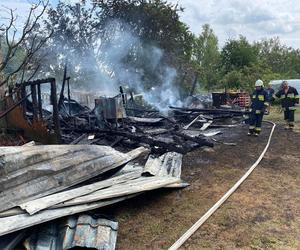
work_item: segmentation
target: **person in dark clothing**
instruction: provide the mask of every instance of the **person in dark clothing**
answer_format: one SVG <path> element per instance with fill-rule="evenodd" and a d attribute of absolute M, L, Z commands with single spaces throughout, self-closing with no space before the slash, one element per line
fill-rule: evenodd
<path fill-rule="evenodd" d="M 262 80 L 257 80 L 255 84 L 255 90 L 252 95 L 251 100 L 252 101 L 251 106 L 251 112 L 249 122 L 249 130 L 248 135 L 253 135 L 257 136 L 260 134 L 263 117 L 265 110 L 265 108 L 269 105 L 267 97 L 267 93 L 264 89 Z"/>
<path fill-rule="evenodd" d="M 267 99 L 270 105 L 271 104 L 272 104 L 275 99 L 274 96 L 275 92 L 273 88 L 272 89 L 271 81 L 268 85 L 268 88 L 265 89 L 267 93 Z"/>
<path fill-rule="evenodd" d="M 281 89 L 277 92 L 275 96 L 280 99 L 282 108 L 284 111 L 284 119 L 286 122 L 286 128 L 288 128 L 293 129 L 294 125 L 294 118 L 296 107 L 299 103 L 299 96 L 298 91 L 294 88 L 290 86 L 289 86 L 287 81 L 283 81 L 281 87 Z"/>

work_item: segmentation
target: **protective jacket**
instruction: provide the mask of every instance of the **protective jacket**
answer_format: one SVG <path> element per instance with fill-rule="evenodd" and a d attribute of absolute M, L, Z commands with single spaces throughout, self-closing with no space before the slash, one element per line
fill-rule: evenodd
<path fill-rule="evenodd" d="M 253 113 L 258 114 L 263 114 L 266 106 L 269 106 L 268 99 L 268 95 L 266 91 L 262 88 L 260 90 L 256 90 L 253 92 L 251 100 L 252 100 L 251 109 Z"/>
<path fill-rule="evenodd" d="M 298 92 L 295 88 L 291 87 L 289 87 L 287 93 L 285 93 L 284 89 L 282 89 L 276 93 L 276 97 L 279 98 L 280 98 L 282 107 L 283 108 L 286 110 L 295 110 L 295 104 L 299 104 L 299 96 Z"/>

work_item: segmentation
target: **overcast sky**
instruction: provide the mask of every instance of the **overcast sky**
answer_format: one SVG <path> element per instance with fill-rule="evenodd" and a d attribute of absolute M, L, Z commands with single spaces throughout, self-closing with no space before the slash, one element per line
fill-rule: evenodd
<path fill-rule="evenodd" d="M 228 38 L 237 38 L 240 34 L 247 37 L 250 41 L 277 36 L 286 44 L 295 48 L 300 48 L 300 0 L 294 0 L 282 1 L 274 0 L 167 0 L 173 3 L 177 3 L 186 9 L 181 15 L 182 21 L 188 24 L 192 31 L 198 35 L 201 30 L 201 26 L 206 23 L 211 25 L 218 37 L 222 45 Z"/>
<path fill-rule="evenodd" d="M 279 36 L 282 42 L 295 48 L 300 48 L 300 0 L 294 0 L 282 1 L 274 0 L 167 0 L 172 3 L 177 3 L 186 9 L 181 15 L 181 20 L 186 23 L 194 33 L 199 34 L 201 31 L 201 26 L 206 23 L 210 24 L 218 37 L 221 47 L 228 38 L 237 38 L 240 34 L 247 37 L 250 41 Z M 1 5 L 17 9 L 20 16 L 24 16 L 29 6 L 28 2 L 33 2 L 36 0 L 0 0 Z M 50 0 L 54 5 L 59 0 Z M 65 0 L 69 2 L 73 2 L 78 0 Z M 0 11 L 0 16 L 3 14 Z"/>

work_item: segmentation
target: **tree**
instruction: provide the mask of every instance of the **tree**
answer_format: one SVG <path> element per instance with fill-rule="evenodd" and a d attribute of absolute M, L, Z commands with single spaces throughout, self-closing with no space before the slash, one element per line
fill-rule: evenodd
<path fill-rule="evenodd" d="M 237 70 L 241 69 L 245 66 L 249 66 L 256 63 L 258 59 L 258 49 L 256 46 L 252 45 L 247 41 L 245 37 L 241 36 L 238 40 L 230 40 L 226 43 L 221 52 L 221 61 L 224 72 L 226 74 L 232 70 Z"/>
<path fill-rule="evenodd" d="M 266 39 L 256 43 L 259 50 L 259 59 L 263 61 L 271 67 L 272 71 L 285 76 L 287 78 L 300 78 L 300 49 L 294 49 L 285 45 L 281 43 L 278 37 L 276 37 L 266 40 Z"/>
<path fill-rule="evenodd" d="M 63 68 L 66 61 L 71 65 L 69 74 L 77 84 L 83 85 L 89 82 L 100 82 L 102 89 L 113 82 L 120 84 L 133 84 L 137 87 L 142 84 L 148 89 L 153 86 L 162 84 L 168 67 L 175 68 L 178 72 L 177 77 L 174 81 L 181 85 L 182 75 L 186 72 L 190 61 L 193 38 L 186 25 L 179 21 L 178 7 L 162 1 L 141 1 L 134 1 L 130 0 L 124 1 L 112 0 L 114 1 L 94 1 L 93 7 L 84 3 L 73 5 L 60 2 L 56 8 L 52 8 L 49 12 L 49 17 L 45 20 L 47 28 L 55 30 L 44 51 L 48 51 L 47 62 L 43 67 L 42 72 L 62 77 Z"/>
<path fill-rule="evenodd" d="M 32 5 L 24 25 L 21 31 L 16 29 L 16 21 L 17 19 L 13 9 L 4 8 L 8 15 L 6 24 L 2 24 L 0 28 L 0 72 L 1 76 L 0 83 L 0 87 L 7 83 L 12 79 L 16 80 L 18 76 L 20 81 L 31 79 L 36 73 L 38 69 L 38 65 L 34 68 L 33 64 L 36 64 L 36 58 L 33 58 L 46 42 L 52 34 L 51 31 L 47 33 L 33 33 L 39 27 L 41 19 L 46 10 L 49 1 L 40 0 L 37 5 Z"/>
<path fill-rule="evenodd" d="M 199 37 L 195 39 L 194 52 L 193 56 L 196 63 L 198 67 L 199 79 L 203 87 L 207 89 L 212 89 L 217 83 L 219 79 L 219 69 L 218 69 L 220 61 L 220 54 L 218 48 L 218 40 L 216 36 L 213 31 L 208 24 L 204 24 L 202 28 L 202 32 Z"/>
<path fill-rule="evenodd" d="M 240 89 L 251 92 L 254 88 L 254 84 L 256 80 L 260 79 L 262 79 L 266 86 L 271 80 L 278 79 L 283 79 L 282 75 L 273 72 L 271 68 L 264 63 L 260 62 L 259 62 L 255 64 L 251 64 L 250 66 L 245 66 L 241 69 L 236 69 L 231 71 L 226 74 L 225 74 L 220 83 L 221 83 L 221 87 L 232 89 Z"/>

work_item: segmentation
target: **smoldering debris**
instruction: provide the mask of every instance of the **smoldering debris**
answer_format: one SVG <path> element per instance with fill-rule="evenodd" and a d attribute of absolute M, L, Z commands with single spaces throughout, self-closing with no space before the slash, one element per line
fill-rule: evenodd
<path fill-rule="evenodd" d="M 69 243 L 59 241 L 67 232 L 58 228 L 61 222 L 54 220 L 72 215 L 93 210 L 129 199 L 148 191 L 161 188 L 183 188 L 189 185 L 180 178 L 183 155 L 195 149 L 203 147 L 213 147 L 215 143 L 220 143 L 220 137 L 234 126 L 238 126 L 245 120 L 246 110 L 203 108 L 193 106 L 187 107 L 171 107 L 163 113 L 153 106 L 144 102 L 143 95 L 135 95 L 120 88 L 120 93 L 113 97 L 96 97 L 93 110 L 72 99 L 69 84 L 65 81 L 67 88 L 56 101 L 55 79 L 47 79 L 24 83 L 32 89 L 29 95 L 22 86 L 15 88 L 5 100 L 9 110 L 6 114 L 7 121 L 19 125 L 26 138 L 36 140 L 37 143 L 29 143 L 21 147 L 1 147 L 1 164 L 0 181 L 1 193 L 0 220 L 1 226 L 0 235 L 4 235 L 8 246 L 17 244 L 26 245 L 29 249 L 39 243 L 41 239 L 25 230 L 46 222 L 43 227 L 46 231 L 54 225 L 58 237 L 43 238 L 48 242 L 55 242 L 56 246 L 82 244 L 97 247 L 96 240 L 103 239 L 101 246 L 106 244 L 108 249 L 114 249 L 116 244 L 117 226 L 110 226 L 111 220 L 98 222 L 98 231 L 92 226 L 97 236 L 86 241 L 87 235 L 83 233 L 76 236 L 80 238 L 80 244 L 71 237 Z M 40 86 L 50 81 L 52 88 L 50 95 L 52 111 L 44 110 Z M 90 217 L 83 217 L 87 218 L 76 226 L 82 228 L 89 228 Z M 49 146 L 39 145 L 42 141 L 46 144 L 53 142 L 61 144 Z M 98 232 L 105 232 L 107 237 L 103 238 Z M 16 232 L 23 232 L 17 233 L 11 239 L 10 234 Z M 73 229 L 61 226 L 73 233 Z M 219 126 L 218 131 L 213 129 Z"/>

